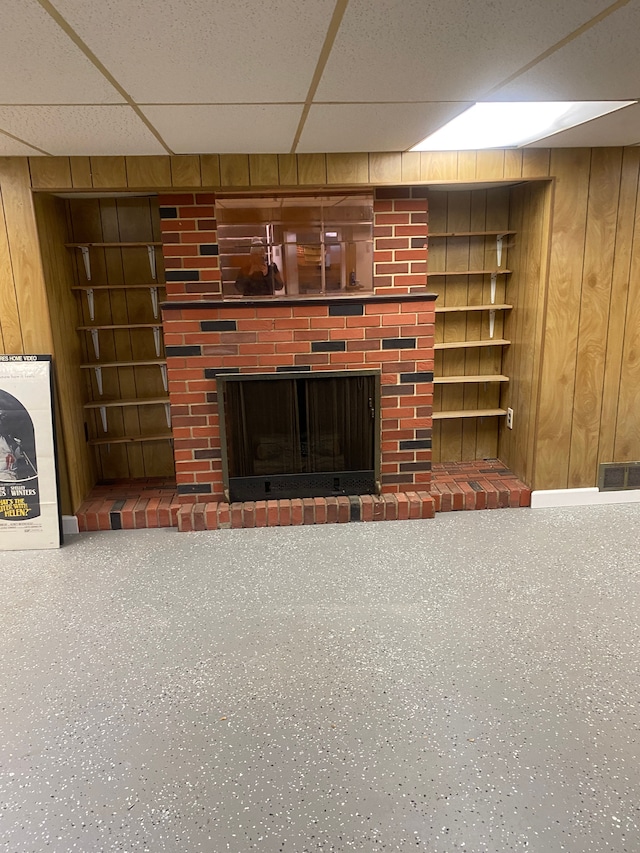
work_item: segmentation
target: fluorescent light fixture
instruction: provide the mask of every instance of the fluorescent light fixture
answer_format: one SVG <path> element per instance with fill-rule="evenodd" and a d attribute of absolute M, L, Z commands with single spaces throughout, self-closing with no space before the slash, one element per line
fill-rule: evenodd
<path fill-rule="evenodd" d="M 410 151 L 428 151 L 461 150 L 520 147 L 638 102 L 634 101 L 584 101 L 580 102 L 485 102 L 477 103 L 414 146 Z"/>

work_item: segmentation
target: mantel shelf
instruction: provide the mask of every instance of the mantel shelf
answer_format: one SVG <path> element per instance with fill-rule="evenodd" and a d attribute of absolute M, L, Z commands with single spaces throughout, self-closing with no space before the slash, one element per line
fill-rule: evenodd
<path fill-rule="evenodd" d="M 441 276 L 460 276 L 483 275 L 510 275 L 512 271 L 508 269 L 493 269 L 471 270 L 458 270 L 436 271 L 427 271 L 427 278 Z"/>
<path fill-rule="evenodd" d="M 496 237 L 501 236 L 514 235 L 518 232 L 507 230 L 484 230 L 482 231 L 447 232 L 431 232 L 427 235 L 430 238 L 473 237 L 474 236 L 491 236 Z"/>
<path fill-rule="evenodd" d="M 143 241 L 141 242 L 81 242 L 67 243 L 64 245 L 68 248 L 81 248 L 85 247 L 92 248 L 129 248 L 153 246 L 162 246 L 162 242 L 154 241 Z"/>
<path fill-rule="evenodd" d="M 109 400 L 108 399 L 95 401 L 84 404 L 84 409 L 96 409 L 110 407 L 125 407 L 149 405 L 165 405 L 169 403 L 169 397 L 159 397 L 157 398 L 137 398 L 131 399 Z"/>
<path fill-rule="evenodd" d="M 149 359 L 145 360 L 123 361 L 104 362 L 100 364 L 100 362 L 81 364 L 80 369 L 93 369 L 131 367 L 161 365 L 159 366 L 166 365 L 166 359 Z"/>
<path fill-rule="evenodd" d="M 461 418 L 476 418 L 500 416 L 505 416 L 507 413 L 505 409 L 498 408 L 494 409 L 472 410 L 447 411 L 434 412 L 432 416 L 433 420 Z"/>
<path fill-rule="evenodd" d="M 494 383 L 505 383 L 510 381 L 508 376 L 497 374 L 489 375 L 462 375 L 440 376 L 433 379 L 434 384 L 449 384 Z"/>
<path fill-rule="evenodd" d="M 466 341 L 461 341 L 441 343 L 434 344 L 434 350 L 443 350 L 463 348 L 488 347 L 493 346 L 506 346 L 510 344 L 509 340 L 495 338 L 497 339 L 490 339 Z"/>
<path fill-rule="evenodd" d="M 502 311 L 511 310 L 513 306 L 509 304 L 484 304 L 480 305 L 470 305 L 448 306 L 435 307 L 435 313 L 448 313 L 457 312 L 480 311 Z"/>
<path fill-rule="evenodd" d="M 154 442 L 174 439 L 172 433 L 167 432 L 162 434 L 150 435 L 128 436 L 121 436 L 108 438 L 90 439 L 88 443 L 91 445 L 130 444 L 135 443 Z"/>

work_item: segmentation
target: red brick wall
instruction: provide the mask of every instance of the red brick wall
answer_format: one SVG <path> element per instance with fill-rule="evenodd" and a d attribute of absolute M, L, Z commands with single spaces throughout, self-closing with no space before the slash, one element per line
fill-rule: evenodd
<path fill-rule="evenodd" d="M 164 259 L 166 274 L 168 300 L 200 300 L 218 297 L 221 293 L 221 277 L 219 265 L 214 193 L 196 193 L 162 194 L 159 198 Z M 379 294 L 405 293 L 426 286 L 428 210 L 425 187 L 385 187 L 374 190 L 374 291 Z"/>
<path fill-rule="evenodd" d="M 433 356 L 434 302 L 426 296 L 415 295 L 377 298 L 336 297 L 330 300 L 289 300 L 273 303 L 208 302 L 200 304 L 166 303 L 163 312 L 178 490 L 183 497 L 198 495 L 198 501 L 223 499 L 223 486 L 216 377 L 221 373 L 237 372 L 252 373 L 297 370 L 324 370 L 352 368 L 380 368 L 382 378 L 381 443 L 381 475 L 383 492 L 428 491 L 430 482 Z"/>

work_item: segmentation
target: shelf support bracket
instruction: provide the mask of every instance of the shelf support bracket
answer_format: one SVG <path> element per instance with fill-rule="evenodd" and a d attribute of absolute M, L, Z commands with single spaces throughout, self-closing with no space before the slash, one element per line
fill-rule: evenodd
<path fill-rule="evenodd" d="M 108 433 L 107 418 L 107 412 L 105 406 L 100 406 L 100 414 L 104 433 Z"/>
<path fill-rule="evenodd" d="M 503 242 L 504 234 L 498 234 L 496 240 L 497 262 L 497 266 L 501 268 L 502 262 L 502 256 Z"/>
<path fill-rule="evenodd" d="M 151 245 L 148 245 L 147 248 L 152 279 L 155 281 L 157 276 L 156 275 L 156 262 L 155 247 Z"/>
<path fill-rule="evenodd" d="M 153 329 L 154 341 L 155 347 L 156 357 L 160 358 L 160 326 L 154 326 Z"/>
<path fill-rule="evenodd" d="M 91 279 L 91 269 L 89 248 L 90 247 L 86 246 L 79 247 L 81 252 L 85 270 L 87 280 L 90 281 Z"/>
<path fill-rule="evenodd" d="M 170 403 L 164 403 L 167 426 L 170 430 L 171 426 L 171 422 Z"/>
<path fill-rule="evenodd" d="M 494 337 L 495 321 L 496 311 L 492 309 L 489 313 L 489 336 L 491 339 Z"/>
<path fill-rule="evenodd" d="M 98 366 L 94 366 L 94 371 L 97 385 L 100 396 L 104 395 L 103 394 L 102 371 L 102 367 Z"/>
<path fill-rule="evenodd" d="M 166 364 L 162 364 L 160 367 L 162 379 L 163 386 L 166 393 L 168 390 L 168 385 L 167 368 Z"/>
<path fill-rule="evenodd" d="M 158 287 L 150 287 L 150 293 L 151 301 L 154 317 L 154 318 L 158 319 Z"/>
<path fill-rule="evenodd" d="M 93 322 L 95 318 L 95 313 L 94 292 L 93 288 L 86 289 L 86 295 L 88 306 L 89 313 L 91 321 Z"/>
<path fill-rule="evenodd" d="M 99 359 L 100 355 L 99 342 L 99 329 L 91 329 L 91 336 L 93 344 L 96 359 Z"/>
<path fill-rule="evenodd" d="M 491 304 L 495 304 L 496 297 L 497 277 L 497 273 L 493 272 L 491 275 L 491 296 L 490 298 Z"/>

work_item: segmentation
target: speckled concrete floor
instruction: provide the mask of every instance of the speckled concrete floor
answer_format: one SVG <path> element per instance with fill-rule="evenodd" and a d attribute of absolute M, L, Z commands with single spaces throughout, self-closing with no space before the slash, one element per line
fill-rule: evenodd
<path fill-rule="evenodd" d="M 433 521 L 360 524 L 182 534 L 167 530 L 82 534 L 59 552 L 5 553 L 0 556 L 2 586 L 0 672 L 0 849 L 13 853 L 121 851 L 308 853 L 315 851 L 408 851 L 492 853 L 511 851 L 637 851 L 640 847 L 640 617 L 640 507 L 629 505 L 568 510 L 510 510 L 442 515 Z"/>

